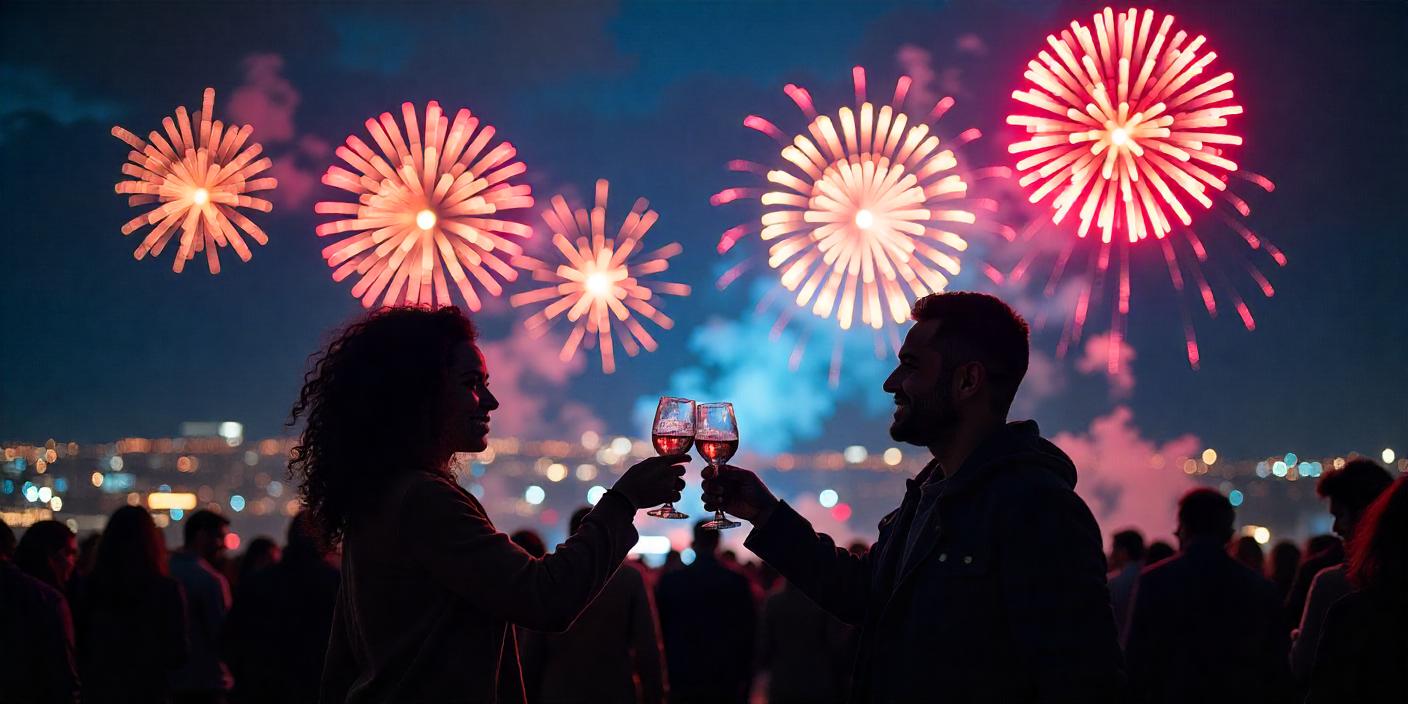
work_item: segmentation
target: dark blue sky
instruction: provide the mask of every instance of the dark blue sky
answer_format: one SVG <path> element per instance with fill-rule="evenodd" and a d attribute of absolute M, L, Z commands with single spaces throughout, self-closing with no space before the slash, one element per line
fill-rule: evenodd
<path fill-rule="evenodd" d="M 841 388 L 827 387 L 825 358 L 789 375 L 763 344 L 771 320 L 752 315 L 765 270 L 719 293 L 712 282 L 728 262 L 712 252 L 719 232 L 757 214 L 746 205 L 712 208 L 708 196 L 738 180 L 722 166 L 730 158 L 766 159 L 770 146 L 739 124 L 754 112 L 790 127 L 801 125 L 780 87 L 795 81 L 829 107 L 849 97 L 849 67 L 865 65 L 878 91 L 892 87 L 906 45 L 927 52 L 939 95 L 954 90 L 959 102 L 944 124 L 980 127 L 987 135 L 964 151 L 971 164 L 1006 163 L 1003 119 L 1025 62 L 1052 31 L 1103 6 L 1090 3 L 813 2 L 533 3 L 533 12 L 504 4 L 125 4 L 5 3 L 0 9 L 0 230 L 0 438 L 96 440 L 172 434 L 183 419 L 234 419 L 255 436 L 278 434 L 309 355 L 329 329 L 360 311 L 344 285 L 330 281 L 309 201 L 334 194 L 316 183 L 309 198 L 259 219 L 272 238 L 246 265 L 226 255 L 224 273 L 212 278 L 197 261 L 181 276 L 170 272 L 170 255 L 137 263 L 118 227 L 133 215 L 112 189 L 127 148 L 107 133 L 114 123 L 144 134 L 180 103 L 195 108 L 204 86 L 217 88 L 217 113 L 250 78 L 251 56 L 282 59 L 277 75 L 296 91 L 292 139 L 265 143 L 272 157 L 315 177 L 332 161 L 301 150 L 307 139 L 338 144 L 367 118 L 409 101 L 472 108 L 519 148 L 540 203 L 556 192 L 588 193 L 595 178 L 610 178 L 616 203 L 646 195 L 662 216 L 651 237 L 685 244 L 670 278 L 694 285 L 694 296 L 666 306 L 679 323 L 653 355 L 623 360 L 616 376 L 602 376 L 593 361 L 564 381 L 526 365 L 509 396 L 570 398 L 612 432 L 638 432 L 640 399 L 681 388 L 745 396 L 755 425 L 777 449 L 883 443 L 887 403 L 878 386 L 889 364 L 867 358 L 868 336 L 853 337 Z M 1078 354 L 1033 368 L 1045 388 L 1022 407 L 1051 431 L 1081 432 L 1118 405 L 1129 406 L 1141 434 L 1159 442 L 1190 432 L 1230 457 L 1249 457 L 1291 450 L 1314 455 L 1408 447 L 1408 367 L 1404 366 L 1408 248 L 1401 221 L 1408 188 L 1408 77 L 1408 9 L 1397 3 L 1218 2 L 1169 4 L 1181 25 L 1205 34 L 1235 78 L 1247 142 L 1238 161 L 1276 181 L 1277 192 L 1253 199 L 1253 225 L 1280 244 L 1291 264 L 1271 274 L 1279 295 L 1256 306 L 1259 329 L 1248 334 L 1231 315 L 1212 320 L 1195 310 L 1204 362 L 1196 373 L 1183 361 L 1178 310 L 1158 259 L 1136 260 L 1136 303 L 1128 337 L 1136 352 L 1133 392 L 1113 395 L 1105 379 L 1078 370 Z M 503 346 L 520 315 L 500 304 L 480 316 L 487 342 Z M 527 419 L 545 435 L 576 428 L 582 419 L 554 412 Z M 970 261 L 959 286 L 992 290 Z M 1056 336 L 1044 331 L 1033 344 L 1050 359 Z M 1232 257 L 1223 266 L 1235 277 L 1242 262 Z"/>

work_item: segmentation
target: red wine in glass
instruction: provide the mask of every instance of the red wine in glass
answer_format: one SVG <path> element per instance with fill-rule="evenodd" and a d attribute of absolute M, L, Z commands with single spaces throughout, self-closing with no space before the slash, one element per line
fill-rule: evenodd
<path fill-rule="evenodd" d="M 695 419 L 695 443 L 701 456 L 716 470 L 733 456 L 739 446 L 739 436 L 735 414 L 731 403 L 707 403 L 697 405 Z M 728 518 L 721 509 L 717 509 L 713 519 L 701 525 L 707 529 L 721 530 L 737 527 L 741 524 Z"/>
<path fill-rule="evenodd" d="M 662 397 L 658 403 L 655 417 L 652 427 L 652 443 L 660 456 L 680 454 L 687 452 L 694 441 L 696 403 L 692 400 L 672 397 Z M 688 519 L 688 515 L 676 510 L 670 501 L 646 513 L 653 517 L 679 520 Z"/>

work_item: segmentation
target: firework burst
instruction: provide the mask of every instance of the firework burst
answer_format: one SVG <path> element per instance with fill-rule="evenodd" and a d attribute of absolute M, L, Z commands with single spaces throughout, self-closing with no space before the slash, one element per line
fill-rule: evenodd
<path fill-rule="evenodd" d="M 1285 263 L 1284 255 L 1237 219 L 1251 214 L 1248 204 L 1229 190 L 1230 177 L 1236 176 L 1269 191 L 1274 187 L 1266 178 L 1241 170 L 1225 151 L 1242 144 L 1242 137 L 1230 132 L 1228 118 L 1244 111 L 1234 100 L 1231 71 L 1206 77 L 1218 54 L 1205 50 L 1206 39 L 1180 30 L 1172 34 L 1174 18 L 1133 9 L 1117 14 L 1107 8 L 1093 16 L 1092 28 L 1075 21 L 1058 36 L 1047 35 L 1048 50 L 1041 51 L 1023 75 L 1033 86 L 1012 93 L 1024 111 L 1007 117 L 1008 124 L 1024 128 L 1028 138 L 1010 145 L 1022 185 L 1034 205 L 1050 198 L 1051 222 L 1060 225 L 1075 211 L 1078 240 L 1098 229 L 1101 242 L 1088 253 L 1094 273 L 1079 295 L 1071 324 L 1062 338 L 1061 349 L 1079 339 L 1093 298 L 1101 295 L 1106 279 L 1119 279 L 1110 289 L 1115 300 L 1112 333 L 1122 335 L 1130 305 L 1129 252 L 1119 244 L 1136 245 L 1152 236 L 1160 245 L 1173 287 L 1182 293 L 1185 280 L 1191 277 L 1210 316 L 1217 313 L 1216 296 L 1202 268 L 1209 261 L 1208 248 L 1191 227 L 1199 211 L 1215 211 L 1250 249 L 1265 249 L 1279 266 Z M 1074 239 L 1061 249 L 1045 292 L 1050 296 L 1078 248 Z M 1256 326 L 1248 306 L 1229 282 L 1225 290 L 1248 330 Z M 1188 360 L 1196 369 L 1200 353 L 1185 311 L 1184 326 Z M 1020 280 L 1041 248 L 1032 248 L 1013 270 L 1013 280 Z M 1250 270 L 1264 296 L 1275 291 L 1259 270 Z M 1118 345 L 1111 345 L 1110 372 L 1119 371 Z M 1040 228 L 1030 227 L 1023 237 L 1029 240 Z M 1118 265 L 1111 262 L 1118 246 Z"/>
<path fill-rule="evenodd" d="M 270 202 L 249 194 L 277 187 L 275 178 L 253 178 L 273 166 L 269 158 L 258 158 L 263 147 L 250 141 L 252 126 L 235 127 L 212 119 L 215 90 L 206 88 L 201 109 L 191 116 L 184 106 L 175 108 L 175 116 L 162 119 L 165 136 L 154 130 L 145 140 L 117 125 L 110 132 L 133 148 L 121 171 L 132 179 L 118 182 L 114 191 L 128 196 L 129 206 L 158 205 L 124 224 L 121 229 L 125 236 L 149 225 L 153 226 L 134 252 L 135 259 L 159 255 L 179 231 L 179 244 L 172 271 L 182 272 L 187 262 L 203 251 L 212 275 L 221 271 L 217 248 L 229 246 L 243 262 L 253 256 L 240 231 L 261 245 L 268 243 L 268 235 L 238 210 L 246 208 L 268 213 L 272 208 Z"/>
<path fill-rule="evenodd" d="M 509 180 L 524 173 L 526 166 L 515 159 L 516 149 L 506 141 L 488 149 L 496 130 L 460 108 L 452 123 L 434 100 L 427 104 L 422 132 L 413 103 L 402 104 L 403 131 L 390 112 L 364 123 L 380 154 L 354 134 L 335 153 L 356 172 L 332 164 L 321 181 L 355 195 L 356 202 L 328 201 L 316 203 L 316 213 L 346 216 L 317 226 L 318 237 L 342 237 L 322 250 L 337 282 L 355 273 L 360 276 L 351 293 L 371 308 L 380 297 L 383 305 L 451 305 L 450 282 L 473 311 L 482 305 L 474 283 L 489 295 L 502 294 L 500 280 L 515 281 L 518 272 L 509 263 L 523 251 L 515 240 L 531 236 L 531 227 L 494 216 L 505 211 L 532 206 L 531 186 L 509 184 Z"/>
<path fill-rule="evenodd" d="M 968 199 L 969 179 L 964 177 L 953 149 L 981 135 L 975 128 L 951 140 L 942 140 L 933 127 L 954 102 L 948 96 L 912 115 L 904 110 L 912 78 L 900 76 L 891 101 L 878 107 L 866 98 L 866 76 L 862 67 L 853 68 L 856 107 L 843 106 L 833 115 L 819 114 L 808 91 L 791 83 L 783 89 L 808 120 L 805 132 L 790 137 L 769 120 L 750 114 L 743 125 L 774 138 L 781 146 L 776 169 L 742 159 L 728 163 L 731 171 L 756 173 L 767 180 L 766 188 L 738 187 L 723 190 L 711 199 L 715 205 L 756 198 L 763 208 L 760 220 L 728 229 L 721 238 L 717 250 L 724 254 L 744 236 L 756 233 L 768 245 L 766 261 L 800 308 L 809 308 L 817 317 L 834 318 L 841 329 L 850 329 L 856 320 L 876 330 L 907 321 L 914 299 L 943 290 L 960 270 L 959 256 L 969 245 L 960 230 L 976 222 L 975 202 Z M 729 285 L 751 262 L 746 261 L 724 273 L 719 286 Z"/>
<path fill-rule="evenodd" d="M 647 276 L 668 270 L 668 260 L 683 251 L 677 242 L 648 253 L 640 253 L 643 237 L 659 217 L 644 198 L 637 200 L 614 237 L 606 237 L 607 180 L 597 180 L 594 207 L 571 210 L 562 195 L 554 196 L 543 217 L 553 234 L 553 243 L 562 257 L 556 265 L 523 256 L 518 263 L 533 272 L 533 280 L 552 284 L 510 297 L 513 307 L 542 303 L 548 304 L 525 321 L 526 328 L 539 334 L 561 315 L 574 326 L 559 354 L 562 361 L 570 360 L 580 347 L 599 348 L 603 372 L 610 374 L 615 370 L 613 335 L 629 356 L 656 349 L 656 342 L 636 316 L 644 317 L 664 329 L 672 328 L 674 322 L 660 310 L 655 299 L 656 294 L 687 296 L 690 292 L 688 285 L 645 280 Z"/>

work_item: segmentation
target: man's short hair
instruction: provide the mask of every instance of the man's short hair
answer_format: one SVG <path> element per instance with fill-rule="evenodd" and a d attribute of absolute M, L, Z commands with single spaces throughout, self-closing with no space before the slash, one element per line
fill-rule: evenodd
<path fill-rule="evenodd" d="M 1143 536 L 1137 530 L 1129 529 L 1115 533 L 1112 540 L 1114 548 L 1123 550 L 1133 560 L 1143 559 L 1145 552 L 1145 544 Z"/>
<path fill-rule="evenodd" d="M 1029 328 L 1024 319 L 1002 300 L 992 295 L 973 292 L 944 292 L 921 297 L 913 306 L 912 316 L 915 321 L 937 320 L 941 323 L 933 341 L 938 347 L 946 370 L 954 368 L 959 364 L 976 361 L 983 365 L 992 390 L 995 410 L 1005 415 L 1028 368 L 1029 354 Z"/>
<path fill-rule="evenodd" d="M 1231 540 L 1235 518 L 1235 511 L 1228 499 L 1216 490 L 1205 488 L 1199 488 L 1188 491 L 1180 500 L 1178 506 L 1178 523 L 1185 536 L 1195 536 L 1215 538 L 1222 541 Z"/>
<path fill-rule="evenodd" d="M 17 541 L 15 535 L 9 526 L 2 520 L 0 520 L 0 559 L 12 559 L 16 549 Z"/>
<path fill-rule="evenodd" d="M 1365 458 L 1359 458 L 1348 461 L 1341 469 L 1328 471 L 1319 480 L 1316 487 L 1317 495 L 1337 501 L 1355 512 L 1362 512 L 1386 489 L 1392 484 L 1393 478 L 1385 468 L 1372 460 Z"/>
<path fill-rule="evenodd" d="M 218 536 L 221 528 L 230 524 L 230 520 L 219 514 L 208 510 L 199 510 L 192 514 L 184 525 L 184 539 L 187 544 L 193 543 L 198 535 L 204 532 L 209 532 Z"/>

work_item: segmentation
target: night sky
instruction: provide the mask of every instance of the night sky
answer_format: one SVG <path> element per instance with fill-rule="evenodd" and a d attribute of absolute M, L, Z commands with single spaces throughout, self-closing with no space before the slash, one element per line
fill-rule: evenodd
<path fill-rule="evenodd" d="M 874 94 L 887 95 L 902 70 L 927 69 L 926 88 L 958 100 L 943 122 L 951 134 L 975 125 L 985 136 L 962 151 L 970 165 L 1008 164 L 1010 94 L 1045 35 L 1104 6 L 1090 3 L 722 2 L 443 4 L 3 3 L 0 15 L 0 439 L 101 441 L 126 436 L 170 436 L 185 420 L 238 420 L 254 438 L 280 434 L 307 360 L 330 330 L 362 310 L 321 259 L 311 202 L 339 195 L 317 181 L 347 134 L 364 135 L 363 120 L 408 101 L 471 108 L 518 148 L 540 207 L 554 192 L 587 197 L 596 178 L 610 178 L 617 218 L 624 203 L 645 195 L 661 215 L 647 242 L 680 241 L 685 249 L 664 278 L 693 285 L 694 295 L 665 303 L 677 323 L 654 354 L 618 359 L 620 371 L 606 377 L 592 356 L 563 367 L 550 343 L 523 338 L 520 311 L 496 301 L 476 316 L 505 406 L 495 431 L 570 438 L 585 428 L 641 435 L 641 409 L 668 390 L 737 400 L 744 444 L 764 451 L 883 445 L 890 401 L 879 388 L 891 362 L 875 359 L 868 331 L 849 335 L 841 384 L 826 383 L 834 324 L 798 315 L 782 341 L 767 344 L 775 313 L 753 312 L 775 279 L 757 267 L 723 292 L 713 285 L 720 272 L 759 247 L 755 237 L 724 257 L 713 250 L 722 230 L 757 216 L 757 203 L 711 207 L 708 196 L 741 180 L 723 167 L 730 158 L 771 159 L 776 147 L 740 123 L 753 112 L 792 130 L 804 123 L 781 89 L 789 81 L 809 88 L 823 112 L 850 100 L 850 67 L 866 66 Z M 1278 295 L 1253 302 L 1258 329 L 1248 333 L 1228 310 L 1215 320 L 1192 308 L 1202 348 L 1201 371 L 1191 371 L 1183 355 L 1180 313 L 1156 248 L 1135 252 L 1135 300 L 1128 339 L 1136 355 L 1128 375 L 1114 380 L 1082 363 L 1084 348 L 1055 358 L 1060 321 L 1035 334 L 1035 359 L 1018 411 L 1041 420 L 1044 430 L 1100 443 L 1112 423 L 1156 447 L 1189 434 L 1231 459 L 1295 451 L 1307 457 L 1408 448 L 1407 366 L 1408 241 L 1403 231 L 1408 155 L 1408 5 L 1393 3 L 1222 2 L 1153 4 L 1209 38 L 1247 111 L 1234 125 L 1247 139 L 1236 160 L 1276 182 L 1274 194 L 1248 193 L 1252 225 L 1287 252 L 1288 267 L 1236 253 L 1218 266 L 1244 285 L 1246 262 L 1267 269 Z M 181 275 L 170 272 L 172 252 L 138 262 L 118 228 L 135 214 L 112 189 L 128 148 L 108 133 L 115 123 L 144 135 L 179 104 L 195 110 L 207 85 L 217 89 L 216 113 L 228 119 L 237 94 L 281 181 L 273 212 L 256 219 L 272 237 L 246 264 L 223 251 L 224 272 L 213 278 L 198 259 Z M 956 287 L 997 292 L 1035 319 L 1041 297 L 995 287 L 969 258 Z M 788 341 L 810 327 L 814 336 L 799 370 L 787 371 Z M 533 251 L 541 254 L 547 238 L 536 208 L 516 217 L 539 228 Z M 1092 333 L 1108 328 L 1107 310 L 1093 315 Z"/>

